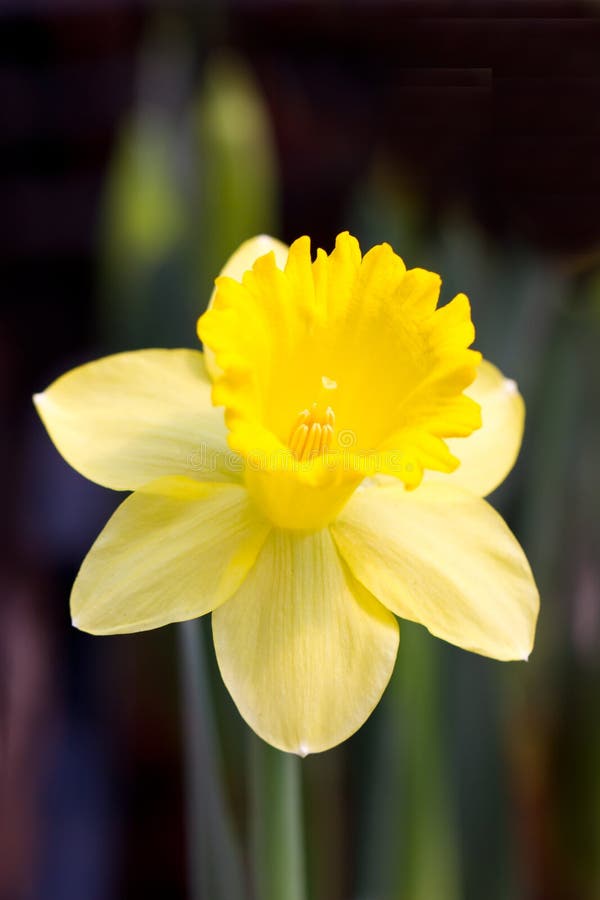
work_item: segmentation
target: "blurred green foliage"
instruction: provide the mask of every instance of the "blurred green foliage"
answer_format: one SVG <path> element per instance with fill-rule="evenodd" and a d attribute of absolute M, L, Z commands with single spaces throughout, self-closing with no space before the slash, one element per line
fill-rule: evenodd
<path fill-rule="evenodd" d="M 196 346 L 195 326 L 209 299 L 214 278 L 231 253 L 246 239 L 260 233 L 276 233 L 277 169 L 264 103 L 248 69 L 228 54 L 216 54 L 207 61 L 202 82 L 198 87 L 191 71 L 171 73 L 188 51 L 184 36 L 176 32 L 178 39 L 163 51 L 159 63 L 140 69 L 140 102 L 128 121 L 124 123 L 107 181 L 99 235 L 101 287 L 100 330 L 105 340 L 120 349 L 149 346 L 153 344 Z"/>

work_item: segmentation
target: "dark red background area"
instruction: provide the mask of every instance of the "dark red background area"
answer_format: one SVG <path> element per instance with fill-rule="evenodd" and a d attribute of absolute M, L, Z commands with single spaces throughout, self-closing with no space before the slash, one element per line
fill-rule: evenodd
<path fill-rule="evenodd" d="M 259 12 L 252 4 L 242 4 L 232 23 L 233 37 L 254 62 L 272 106 L 283 164 L 290 224 L 311 219 L 311 205 L 321 203 L 320 211 L 329 210 L 333 230 L 347 189 L 363 175 L 367 159 L 383 144 L 400 166 L 406 164 L 435 209 L 456 198 L 469 203 L 483 223 L 494 232 L 515 231 L 552 253 L 578 253 L 588 250 L 598 238 L 600 121 L 596 112 L 600 101 L 600 22 L 583 3 L 434 3 L 384 4 L 264 4 Z"/>

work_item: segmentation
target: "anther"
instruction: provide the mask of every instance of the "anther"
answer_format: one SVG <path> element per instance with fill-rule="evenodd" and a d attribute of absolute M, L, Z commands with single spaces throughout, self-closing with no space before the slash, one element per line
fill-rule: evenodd
<path fill-rule="evenodd" d="M 311 407 L 303 410 L 299 413 L 290 434 L 289 443 L 290 449 L 299 460 L 304 461 L 323 453 L 329 449 L 332 443 L 334 431 L 335 417 L 333 409 L 329 406 L 323 412 L 317 403 L 313 403 Z"/>

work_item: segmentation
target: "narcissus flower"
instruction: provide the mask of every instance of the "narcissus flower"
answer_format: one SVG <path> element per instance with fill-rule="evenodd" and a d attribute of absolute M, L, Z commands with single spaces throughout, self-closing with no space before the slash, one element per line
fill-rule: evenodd
<path fill-rule="evenodd" d="M 74 468 L 100 485 L 133 492 L 116 511 L 84 560 L 70 598 L 74 625 L 93 634 L 133 633 L 212 612 L 214 642 L 222 676 L 243 717 L 262 738 L 284 750 L 304 754 L 333 747 L 361 726 L 379 700 L 393 669 L 400 637 L 396 616 L 424 624 L 432 633 L 463 648 L 502 660 L 526 659 L 532 649 L 538 606 L 536 587 L 524 553 L 501 517 L 482 498 L 500 483 L 512 467 L 521 442 L 525 408 L 515 385 L 470 347 L 475 337 L 468 300 L 463 294 L 438 309 L 440 276 L 421 269 L 409 270 L 387 244 L 374 247 L 363 257 L 356 239 L 342 233 L 331 255 L 319 250 L 312 262 L 308 237 L 299 238 L 290 248 L 264 236 L 245 243 L 227 264 L 197 328 L 206 350 L 150 350 L 113 355 L 68 372 L 34 400 L 57 449 Z"/>

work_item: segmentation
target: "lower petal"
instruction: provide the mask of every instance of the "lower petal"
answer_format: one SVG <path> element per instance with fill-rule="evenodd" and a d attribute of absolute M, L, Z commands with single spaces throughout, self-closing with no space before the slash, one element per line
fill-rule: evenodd
<path fill-rule="evenodd" d="M 331 529 L 341 554 L 357 579 L 387 607 L 401 617 L 423 624 L 435 635 L 466 649 L 502 660 L 526 659 L 532 650 L 539 603 L 538 594 L 532 574 L 522 549 L 498 513 L 485 501 L 451 485 L 422 484 L 415 492 L 407 492 L 400 486 L 371 486 L 357 491 Z"/>
<path fill-rule="evenodd" d="M 263 547 L 256 564 L 236 595 L 213 614 L 213 631 L 218 662 L 224 680 L 243 717 L 259 736 L 278 748 L 301 755 L 326 750 L 346 739 L 362 725 L 378 702 L 392 672 L 400 636 L 395 618 L 355 581 L 340 560 L 328 530 L 305 534 L 273 530 Z"/>
<path fill-rule="evenodd" d="M 235 592 L 255 561 L 270 528 L 254 513 L 245 490 L 237 485 L 201 483 L 182 477 L 168 477 L 144 486 L 121 504 L 95 542 L 83 563 L 74 585 L 71 598 L 73 625 L 92 634 L 112 634 L 142 631 L 200 616 L 216 608 Z"/>

